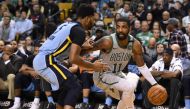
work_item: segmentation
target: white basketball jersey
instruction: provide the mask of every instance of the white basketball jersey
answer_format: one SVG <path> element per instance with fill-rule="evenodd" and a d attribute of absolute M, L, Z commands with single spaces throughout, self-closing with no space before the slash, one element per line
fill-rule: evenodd
<path fill-rule="evenodd" d="M 109 37 L 111 37 L 113 41 L 113 45 L 112 50 L 108 53 L 101 52 L 100 58 L 104 61 L 103 62 L 107 63 L 110 67 L 112 71 L 112 73 L 116 73 L 116 74 L 123 70 L 128 63 L 132 55 L 132 47 L 134 40 L 133 36 L 129 35 L 130 36 L 128 38 L 129 42 L 126 48 L 123 48 L 119 47 L 116 37 L 116 35 L 115 34 L 111 34 L 111 36 Z"/>

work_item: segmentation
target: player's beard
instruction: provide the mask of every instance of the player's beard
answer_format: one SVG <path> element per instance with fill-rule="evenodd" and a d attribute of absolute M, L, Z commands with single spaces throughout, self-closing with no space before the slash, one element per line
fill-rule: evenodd
<path fill-rule="evenodd" d="M 122 33 L 116 33 L 116 35 L 119 40 L 123 40 L 127 39 L 127 36 L 129 36 Z"/>

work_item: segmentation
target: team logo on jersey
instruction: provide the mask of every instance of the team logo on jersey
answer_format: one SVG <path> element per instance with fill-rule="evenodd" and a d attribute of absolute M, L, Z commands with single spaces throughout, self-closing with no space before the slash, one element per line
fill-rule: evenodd
<path fill-rule="evenodd" d="M 117 53 L 112 53 L 110 57 L 110 60 L 108 61 L 126 61 L 130 59 L 131 55 L 132 54 L 128 53 L 120 52 L 121 53 L 115 52 Z"/>

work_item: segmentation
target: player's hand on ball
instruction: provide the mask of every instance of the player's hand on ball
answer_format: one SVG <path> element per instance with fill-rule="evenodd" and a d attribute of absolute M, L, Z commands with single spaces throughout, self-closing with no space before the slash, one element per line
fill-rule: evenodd
<path fill-rule="evenodd" d="M 157 105 L 162 105 L 164 102 L 165 104 L 165 102 L 167 99 L 168 95 L 166 89 L 162 86 L 158 84 L 153 86 L 149 89 L 149 90 L 147 95 L 148 99 L 152 104 Z"/>

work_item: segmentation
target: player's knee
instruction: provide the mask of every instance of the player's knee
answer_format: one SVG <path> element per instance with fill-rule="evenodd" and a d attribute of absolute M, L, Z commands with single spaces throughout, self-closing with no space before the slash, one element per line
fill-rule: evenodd
<path fill-rule="evenodd" d="M 129 82 L 128 86 L 129 84 L 128 88 L 129 86 L 129 90 L 132 94 L 133 93 L 137 86 L 139 79 L 139 78 L 136 74 L 130 73 L 127 75 L 127 79 Z"/>

